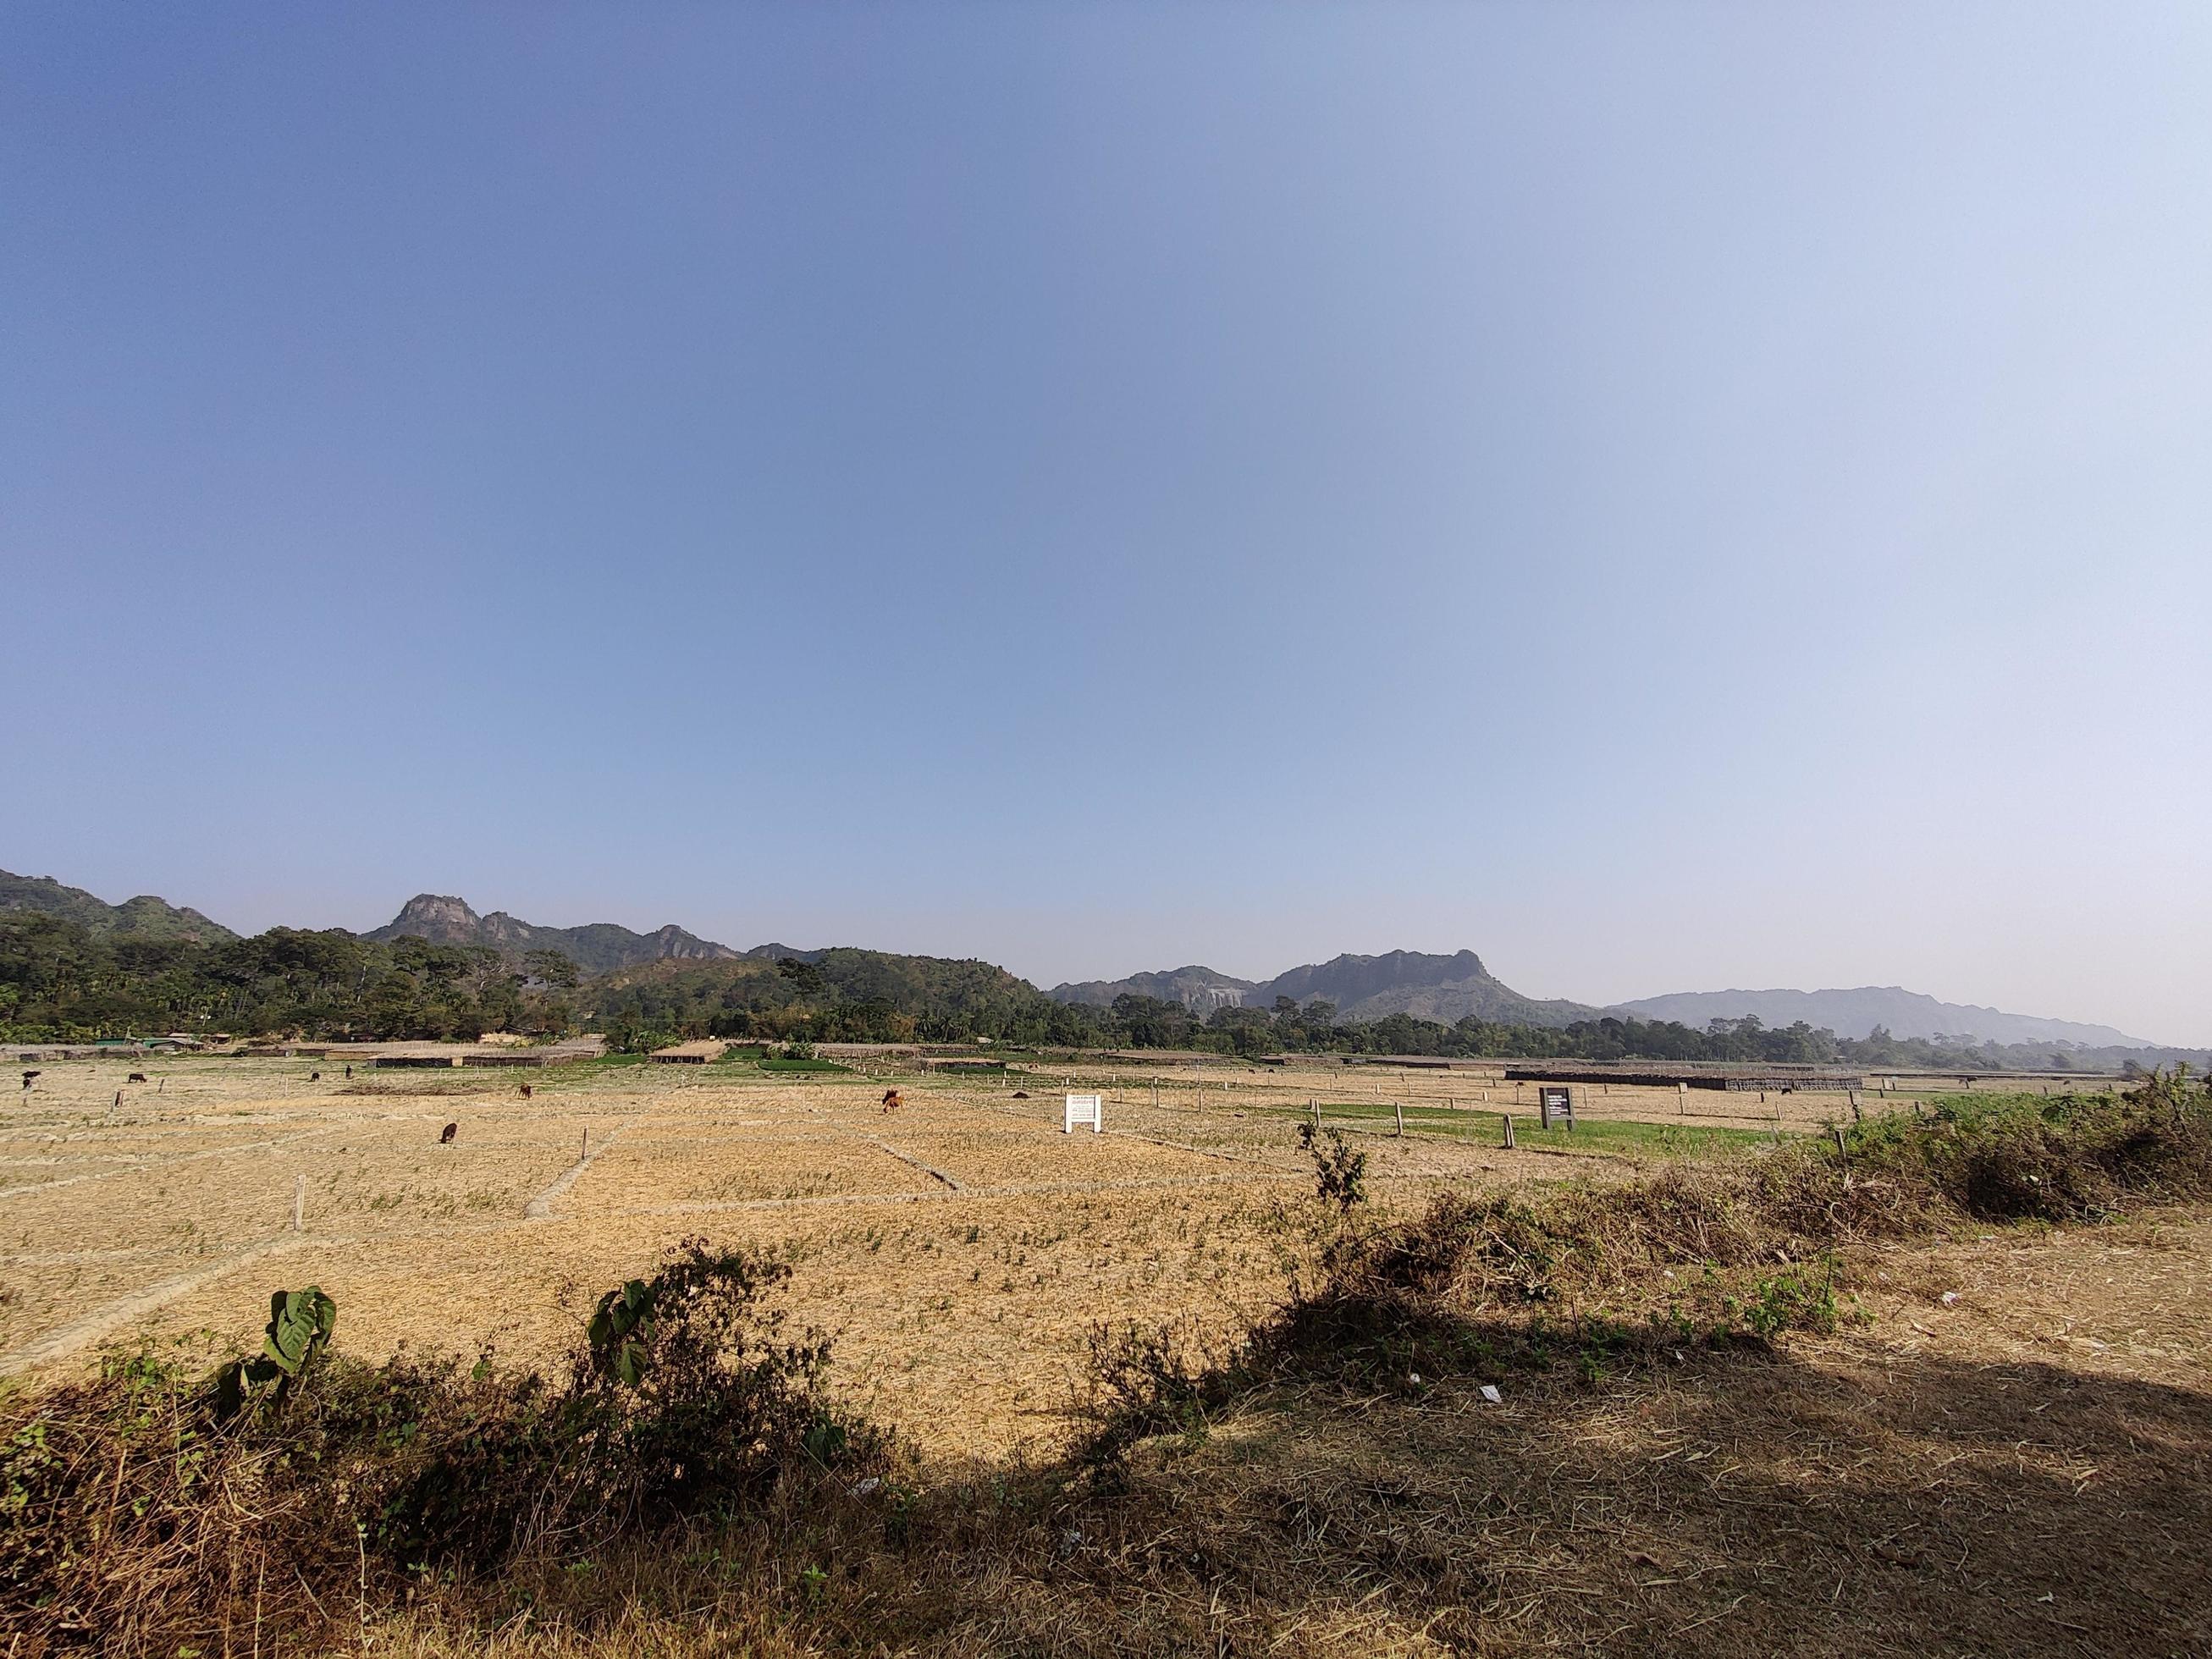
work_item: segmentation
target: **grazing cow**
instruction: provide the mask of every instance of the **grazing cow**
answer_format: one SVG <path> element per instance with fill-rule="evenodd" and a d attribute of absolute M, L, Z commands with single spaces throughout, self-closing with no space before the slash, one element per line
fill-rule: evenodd
<path fill-rule="evenodd" d="M 520 1085 L 521 1097 L 526 1099 L 532 1097 L 532 1086 L 527 1084 Z"/>
<path fill-rule="evenodd" d="M 41 1074 L 38 1070 L 26 1070 L 21 1073 L 23 1091 L 30 1091 L 33 1080 Z"/>
<path fill-rule="evenodd" d="M 445 1127 L 441 1137 L 440 1145 L 452 1144 L 457 1135 L 458 1128 L 458 1122 L 449 1122 Z"/>
<path fill-rule="evenodd" d="M 897 1089 L 894 1088 L 885 1091 L 882 1098 L 882 1111 L 888 1113 L 903 1105 L 902 1097 Z"/>
<path fill-rule="evenodd" d="M 311 1072 L 309 1081 L 319 1081 L 320 1078 L 320 1073 L 319 1070 Z"/>
<path fill-rule="evenodd" d="M 134 1072 L 128 1075 L 126 1081 L 132 1084 L 143 1084 L 148 1080 L 147 1073 Z"/>
<path fill-rule="evenodd" d="M 345 1068 L 344 1073 L 345 1079 L 351 1079 L 353 1073 L 353 1068 L 349 1063 Z"/>

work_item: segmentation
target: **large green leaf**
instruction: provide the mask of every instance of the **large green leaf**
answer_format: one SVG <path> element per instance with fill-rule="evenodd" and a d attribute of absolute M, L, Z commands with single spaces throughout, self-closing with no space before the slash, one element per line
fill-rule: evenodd
<path fill-rule="evenodd" d="M 635 1389 L 641 1381 L 649 1364 L 647 1345 L 652 1336 L 654 1302 L 652 1290 L 641 1280 L 633 1279 L 602 1295 L 587 1325 L 586 1337 L 597 1358 L 625 1385 Z"/>
<path fill-rule="evenodd" d="M 296 1291 L 278 1291 L 271 1295 L 270 1316 L 264 1334 L 264 1354 L 289 1377 L 296 1378 L 329 1340 L 334 1331 L 337 1311 L 336 1302 L 316 1285 Z"/>

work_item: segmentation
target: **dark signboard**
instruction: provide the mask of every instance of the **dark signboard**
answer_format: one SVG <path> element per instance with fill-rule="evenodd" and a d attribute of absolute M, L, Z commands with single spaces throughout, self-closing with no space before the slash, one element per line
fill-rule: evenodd
<path fill-rule="evenodd" d="M 1550 1129 L 1555 1119 L 1561 1120 L 1568 1128 L 1573 1127 L 1574 1110 L 1571 1087 L 1561 1085 L 1545 1085 L 1539 1089 L 1540 1119 L 1542 1128 Z"/>

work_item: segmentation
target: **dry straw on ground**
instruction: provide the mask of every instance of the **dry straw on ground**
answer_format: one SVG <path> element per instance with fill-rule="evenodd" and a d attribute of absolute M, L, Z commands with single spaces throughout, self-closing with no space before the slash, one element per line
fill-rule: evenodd
<path fill-rule="evenodd" d="M 168 1237 L 174 1208 L 87 1207 L 74 1237 L 3 1236 L 40 1296 L 6 1310 L 15 1352 L 122 1304 L 131 1314 L 97 1335 L 258 1323 L 250 1288 L 318 1277 L 341 1298 L 341 1344 L 360 1362 L 505 1334 L 504 1352 L 543 1360 L 573 1341 L 592 1296 L 688 1231 L 771 1250 L 793 1269 L 783 1306 L 836 1339 L 832 1394 L 905 1430 L 904 1449 L 882 1465 L 801 1457 L 744 1505 L 576 1551 L 535 1550 L 492 1572 L 318 1557 L 328 1546 L 164 1542 L 219 1563 L 204 1651 L 279 1651 L 289 1633 L 398 1653 L 1412 1653 L 1535 1651 L 2186 1651 L 2212 1644 L 2202 1591 L 2212 1528 L 2212 1244 L 2187 1164 L 2148 1164 L 2123 1132 L 2063 1179 L 2033 1139 L 1904 1157 L 1862 1130 L 1843 1169 L 1757 1144 L 1705 1147 L 1689 1172 L 1650 1143 L 1499 1152 L 1475 1111 L 1395 1136 L 1351 1121 L 1377 1201 L 1348 1235 L 1313 1202 L 1293 1133 L 1310 1080 L 1224 1072 L 1219 1100 L 1169 1102 L 1113 1073 L 1104 1144 L 1039 1127 L 1057 1101 L 911 1083 L 902 1120 L 884 1123 L 875 1080 L 762 1084 L 610 1073 L 552 1102 L 404 1100 L 198 1083 L 184 1115 L 106 1124 L 57 1098 L 15 1127 L 55 1215 L 104 1188 L 137 1198 L 206 1174 L 212 1243 Z M 1064 1457 L 1099 1325 L 1175 1328 L 1219 1360 L 1257 1323 L 1238 1365 L 1199 1377 L 1087 1462 Z M 310 1146 L 316 1185 L 347 1231 L 288 1242 L 253 1220 Z M 260 1503 L 300 1491 L 243 1459 L 219 1468 L 225 1502 L 192 1524 L 289 1538 Z M 586 1120 L 599 1152 L 539 1222 L 520 1216 L 577 1162 L 548 1126 Z M 433 1165 L 413 1139 L 451 1120 L 474 1160 Z M 2039 1218 L 2025 1228 L 1974 1212 L 1984 1199 Z M 1267 1317 L 1292 1273 L 1306 1291 L 1289 1316 Z M 1835 1294 L 1833 1329 L 1808 1290 Z"/>

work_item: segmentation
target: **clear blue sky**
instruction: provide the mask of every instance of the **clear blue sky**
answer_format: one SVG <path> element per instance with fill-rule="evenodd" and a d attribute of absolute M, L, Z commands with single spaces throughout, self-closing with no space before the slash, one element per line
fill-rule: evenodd
<path fill-rule="evenodd" d="M 727 942 L 852 943 L 995 958 L 1044 983 L 1199 961 L 1255 976 L 1345 950 L 1474 948 L 1519 989 L 1598 1000 L 1696 988 L 1880 982 L 2186 1041 L 2212 1041 L 2212 9 L 2173 6 L 1449 5 L 108 6 L 70 0 L 0 12 L 0 541 L 9 605 L 0 863 L 120 896 L 151 890 L 237 924 L 374 925 L 423 888 L 547 922 L 676 921 Z"/>

